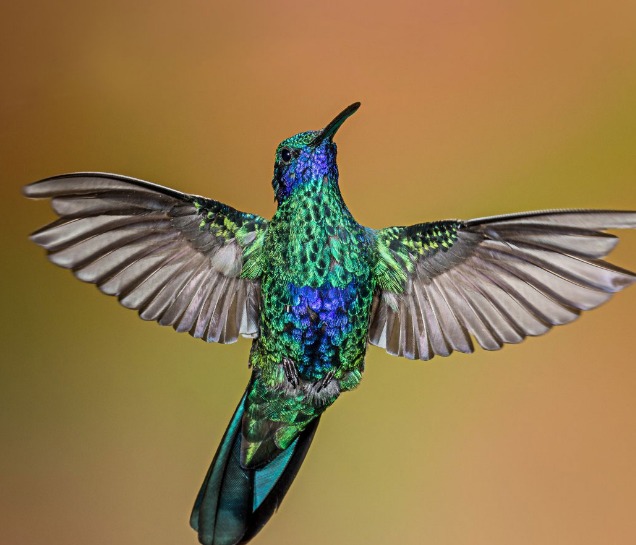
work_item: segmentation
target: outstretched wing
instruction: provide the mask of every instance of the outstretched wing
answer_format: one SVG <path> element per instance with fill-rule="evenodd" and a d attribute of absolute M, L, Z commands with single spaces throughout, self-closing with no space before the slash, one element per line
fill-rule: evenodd
<path fill-rule="evenodd" d="M 369 332 L 369 341 L 395 355 L 426 360 L 436 355 L 448 356 L 454 350 L 469 353 L 473 351 L 472 337 L 486 350 L 498 350 L 506 343 L 518 343 L 526 337 L 544 334 L 553 326 L 567 323 L 577 318 L 581 311 L 594 308 L 608 300 L 612 294 L 635 282 L 636 275 L 600 260 L 613 249 L 619 239 L 602 231 L 609 229 L 636 228 L 636 212 L 581 210 L 562 210 L 525 213 L 463 221 L 446 221 L 383 229 L 376 232 L 378 261 L 375 272 L 378 285 Z"/>
<path fill-rule="evenodd" d="M 95 283 L 102 292 L 116 296 L 125 307 L 138 310 L 143 319 L 156 321 L 210 342 L 232 343 L 236 341 L 239 334 L 255 338 L 259 333 L 258 313 L 260 305 L 259 264 L 267 221 L 258 216 L 241 212 L 219 202 L 183 193 L 138 179 L 104 173 L 75 173 L 46 179 L 26 186 L 23 193 L 30 198 L 52 198 L 52 208 L 61 218 L 31 235 L 32 240 L 46 249 L 53 263 L 72 270 L 80 280 Z"/>

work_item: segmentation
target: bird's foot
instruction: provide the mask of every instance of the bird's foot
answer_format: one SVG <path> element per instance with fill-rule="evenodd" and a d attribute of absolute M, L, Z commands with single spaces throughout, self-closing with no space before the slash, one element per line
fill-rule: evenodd
<path fill-rule="evenodd" d="M 294 388 L 298 387 L 299 383 L 299 377 L 297 368 L 295 363 L 291 358 L 283 357 L 282 361 L 282 365 L 285 376 L 289 384 Z"/>
<path fill-rule="evenodd" d="M 334 376 L 334 371 L 329 371 L 324 377 L 315 383 L 315 389 L 316 393 L 318 393 L 329 385 L 332 380 L 333 380 Z"/>

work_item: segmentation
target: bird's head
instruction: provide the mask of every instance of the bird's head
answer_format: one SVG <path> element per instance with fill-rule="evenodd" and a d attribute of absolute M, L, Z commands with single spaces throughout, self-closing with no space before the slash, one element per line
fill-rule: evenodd
<path fill-rule="evenodd" d="M 336 161 L 337 148 L 333 138 L 337 131 L 346 119 L 360 108 L 360 103 L 356 102 L 345 109 L 339 114 L 322 130 L 299 133 L 281 142 L 276 151 L 274 173 L 272 184 L 279 206 L 297 187 L 310 182 L 327 178 L 336 182 L 338 177 L 338 171 Z"/>

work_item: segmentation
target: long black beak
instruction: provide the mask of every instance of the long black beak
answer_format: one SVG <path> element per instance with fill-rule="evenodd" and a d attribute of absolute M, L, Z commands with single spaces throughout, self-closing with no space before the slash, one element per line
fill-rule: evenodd
<path fill-rule="evenodd" d="M 361 104 L 360 102 L 356 102 L 347 107 L 340 113 L 316 136 L 311 145 L 315 147 L 319 146 L 326 139 L 332 140 L 335 134 L 346 119 L 355 113 L 359 108 Z"/>

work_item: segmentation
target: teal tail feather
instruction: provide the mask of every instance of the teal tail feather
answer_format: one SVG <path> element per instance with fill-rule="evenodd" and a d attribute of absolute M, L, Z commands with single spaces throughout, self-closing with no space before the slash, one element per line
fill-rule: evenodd
<path fill-rule="evenodd" d="M 314 436 L 320 417 L 313 419 L 288 448 L 264 466 L 256 469 L 241 467 L 241 425 L 246 399 L 252 383 L 250 382 L 230 422 L 196 499 L 190 521 L 191 527 L 198 532 L 199 542 L 204 545 L 233 545 L 246 543 L 259 532 L 281 503 L 300 467 Z"/>

